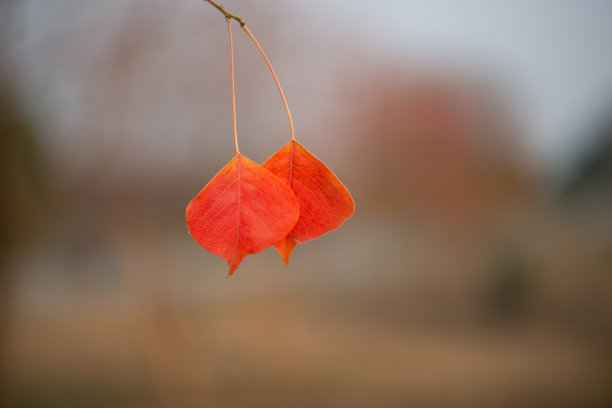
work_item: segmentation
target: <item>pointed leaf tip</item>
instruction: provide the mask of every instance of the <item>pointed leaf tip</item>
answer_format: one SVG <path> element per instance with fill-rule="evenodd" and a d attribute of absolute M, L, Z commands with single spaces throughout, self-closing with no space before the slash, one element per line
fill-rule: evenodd
<path fill-rule="evenodd" d="M 228 262 L 228 264 L 229 268 L 227 278 L 231 277 L 238 267 L 242 260 L 242 258 L 240 261 L 233 263 L 233 264 Z"/>
<path fill-rule="evenodd" d="M 295 248 L 297 244 L 291 237 L 286 236 L 274 245 L 279 252 L 286 266 L 288 267 L 290 258 L 292 252 Z"/>

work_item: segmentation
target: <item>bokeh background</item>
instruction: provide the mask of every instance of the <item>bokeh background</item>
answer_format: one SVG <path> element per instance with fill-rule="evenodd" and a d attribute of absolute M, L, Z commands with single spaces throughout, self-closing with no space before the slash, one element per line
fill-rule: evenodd
<path fill-rule="evenodd" d="M 188 234 L 183 217 L 186 205 L 233 155 L 228 39 L 223 15 L 202 0 L 2 0 L 0 7 L 0 399 L 6 407 L 612 407 L 612 2 L 592 0 L 558 1 L 335 1 L 224 0 L 223 5 L 245 19 L 275 66 L 294 115 L 297 139 L 330 166 L 353 194 L 357 212 L 340 229 L 298 247 L 287 270 L 274 249 L 247 258 L 229 280 L 225 261 L 201 249 Z M 265 65 L 247 36 L 235 25 L 239 138 L 242 153 L 261 163 L 288 140 L 289 132 L 281 101 Z"/>

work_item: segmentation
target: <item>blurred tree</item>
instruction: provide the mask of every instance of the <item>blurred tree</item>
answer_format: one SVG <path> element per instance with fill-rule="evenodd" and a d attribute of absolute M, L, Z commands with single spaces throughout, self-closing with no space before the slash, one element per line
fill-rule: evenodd
<path fill-rule="evenodd" d="M 563 184 L 562 191 L 562 195 L 565 199 L 584 197 L 591 194 L 612 198 L 612 120 L 610 120 L 610 115 L 607 115 L 604 122 L 596 132 L 595 138 L 595 142 L 582 156 L 578 161 L 571 174 Z"/>
<path fill-rule="evenodd" d="M 35 146 L 33 134 L 27 123 L 20 117 L 18 107 L 15 101 L 0 81 L 0 188 L 3 192 L 0 196 L 0 391 L 2 387 L 5 348 L 10 324 L 11 308 L 12 282 L 7 265 L 10 255 L 23 242 L 32 238 L 32 228 L 36 219 L 36 191 L 40 185 L 41 175 L 39 155 Z"/>
<path fill-rule="evenodd" d="M 529 300 L 533 287 L 534 273 L 535 269 L 522 252 L 519 244 L 504 240 L 498 243 L 498 248 L 493 255 L 491 262 L 484 276 L 484 286 L 483 293 L 485 318 L 494 323 L 506 323 L 518 320 L 527 311 Z"/>
<path fill-rule="evenodd" d="M 10 324 L 12 297 L 12 281 L 7 265 L 11 253 L 16 250 L 21 243 L 31 239 L 32 233 L 31 229 L 36 219 L 36 192 L 40 184 L 42 172 L 40 166 L 39 154 L 34 141 L 34 135 L 11 88 L 7 73 L 8 65 L 5 50 L 0 47 L 0 187 L 1 191 L 0 198 L 0 405 L 4 394 L 6 346 Z M 5 1 L 0 6 L 0 35 L 6 39 L 9 33 L 9 26 L 12 1 Z"/>
<path fill-rule="evenodd" d="M 363 204 L 414 214 L 423 219 L 436 223 L 452 225 L 465 222 L 472 227 L 478 220 L 488 224 L 491 218 L 505 213 L 508 209 L 529 201 L 532 196 L 534 181 L 521 162 L 522 151 L 518 144 L 517 133 L 506 107 L 499 102 L 503 99 L 482 81 L 451 77 L 438 77 L 428 74 L 407 75 L 403 73 L 384 75 L 378 74 L 371 77 L 383 78 L 367 85 L 367 89 L 356 91 L 360 96 L 350 99 L 360 101 L 360 105 L 350 123 L 358 141 L 356 156 L 365 164 L 364 173 L 356 172 L 370 193 L 363 196 L 386 198 Z"/>

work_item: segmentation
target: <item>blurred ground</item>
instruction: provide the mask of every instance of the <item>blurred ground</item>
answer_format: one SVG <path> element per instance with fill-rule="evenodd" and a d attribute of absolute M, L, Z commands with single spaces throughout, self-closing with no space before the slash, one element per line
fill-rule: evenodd
<path fill-rule="evenodd" d="M 229 280 L 225 261 L 201 249 L 188 235 L 184 220 L 185 205 L 232 155 L 227 39 L 223 19 L 213 8 L 199 2 L 83 2 L 6 1 L 0 8 L 0 34 L 10 39 L 0 51 L 0 405 L 10 407 L 256 407 L 260 406 L 453 407 L 606 407 L 612 405 L 612 170 L 610 107 L 594 97 L 600 114 L 582 117 L 560 166 L 543 159 L 511 91 L 514 83 L 477 63 L 459 66 L 389 54 L 347 39 L 337 27 L 322 28 L 310 37 L 317 17 L 276 1 L 262 7 L 236 0 L 225 5 L 245 18 L 274 63 L 295 116 L 298 140 L 329 165 L 354 195 L 357 213 L 338 230 L 298 247 L 287 270 L 273 248 L 246 259 Z M 260 162 L 288 140 L 287 120 L 264 63 L 236 26 L 239 136 L 242 152 Z M 602 82 L 599 90 L 612 97 L 612 89 Z M 585 16 L 595 8 L 587 1 Z"/>

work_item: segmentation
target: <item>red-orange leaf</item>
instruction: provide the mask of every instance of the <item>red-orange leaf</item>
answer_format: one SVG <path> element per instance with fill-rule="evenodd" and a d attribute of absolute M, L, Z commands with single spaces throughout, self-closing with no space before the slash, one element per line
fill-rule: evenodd
<path fill-rule="evenodd" d="M 196 241 L 207 250 L 225 259 L 229 266 L 229 276 L 233 273 L 245 256 L 259 252 L 280 240 L 292 229 L 299 217 L 299 205 L 292 191 L 278 178 L 254 162 L 238 153 L 204 188 L 188 205 L 186 213 L 187 224 L 190 232 Z"/>
<path fill-rule="evenodd" d="M 280 178 L 295 194 L 300 206 L 300 215 L 295 227 L 275 245 L 287 265 L 290 255 L 297 243 L 301 243 L 318 237 L 329 231 L 338 227 L 354 213 L 354 203 L 349 192 L 328 167 L 293 139 L 261 165 Z"/>

